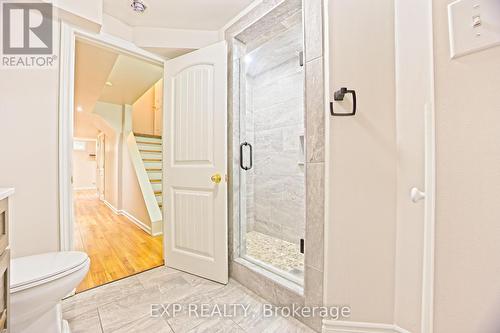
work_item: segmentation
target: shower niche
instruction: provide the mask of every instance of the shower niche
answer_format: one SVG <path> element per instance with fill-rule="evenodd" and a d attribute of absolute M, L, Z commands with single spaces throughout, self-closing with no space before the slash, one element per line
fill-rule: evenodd
<path fill-rule="evenodd" d="M 305 236 L 305 183 L 304 96 L 303 27 L 301 6 L 296 6 L 264 17 L 237 35 L 233 42 L 235 54 L 233 60 L 235 93 L 239 95 L 234 101 L 235 105 L 234 127 L 238 127 L 233 139 L 234 153 L 239 165 L 233 167 L 238 170 L 239 186 L 234 188 L 239 192 L 239 227 L 237 233 L 239 258 L 302 287 L 304 278 L 304 263 L 303 244 Z"/>

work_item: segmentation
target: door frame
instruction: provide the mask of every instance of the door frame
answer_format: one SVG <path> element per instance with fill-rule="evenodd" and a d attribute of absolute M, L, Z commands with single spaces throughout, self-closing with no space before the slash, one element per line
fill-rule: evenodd
<path fill-rule="evenodd" d="M 93 44 L 103 46 L 144 60 L 165 67 L 166 59 L 142 49 L 131 42 L 103 33 L 90 33 L 61 21 L 59 88 L 59 130 L 58 141 L 59 159 L 58 164 L 59 170 L 58 174 L 59 186 L 59 234 L 60 240 L 59 251 L 70 251 L 74 249 L 74 221 L 72 175 L 73 169 L 72 160 L 73 142 L 74 108 L 75 54 L 76 40 L 84 40 Z M 165 102 L 162 107 L 165 108 Z M 165 228 L 165 219 L 163 224 Z"/>

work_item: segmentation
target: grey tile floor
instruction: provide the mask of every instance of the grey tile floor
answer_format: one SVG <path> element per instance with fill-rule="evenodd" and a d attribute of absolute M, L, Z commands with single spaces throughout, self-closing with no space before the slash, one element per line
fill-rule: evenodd
<path fill-rule="evenodd" d="M 276 332 L 285 333 L 314 332 L 295 319 L 280 316 L 264 317 L 263 310 L 264 300 L 231 279 L 226 286 L 169 268 L 162 267 L 78 294 L 63 301 L 63 317 L 68 321 L 73 333 L 126 333 L 136 332 L 140 333 L 229 332 Z M 242 310 L 231 316 L 196 317 L 188 313 L 187 304 L 198 304 L 219 305 L 221 309 L 223 304 L 242 304 L 250 306 L 245 316 Z M 151 316 L 151 304 L 172 304 L 174 303 L 186 305 L 174 316 L 169 308 L 170 316 L 166 315 L 159 317 Z"/>

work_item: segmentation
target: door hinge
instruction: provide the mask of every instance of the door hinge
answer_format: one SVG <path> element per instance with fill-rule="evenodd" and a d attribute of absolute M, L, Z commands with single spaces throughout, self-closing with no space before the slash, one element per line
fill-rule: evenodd
<path fill-rule="evenodd" d="M 300 253 L 303 254 L 305 253 L 305 241 L 304 239 L 300 239 Z"/>

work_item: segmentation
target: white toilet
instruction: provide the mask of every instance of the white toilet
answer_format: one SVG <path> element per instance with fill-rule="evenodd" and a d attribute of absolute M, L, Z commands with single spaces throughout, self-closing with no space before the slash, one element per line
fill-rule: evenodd
<path fill-rule="evenodd" d="M 83 279 L 87 273 L 90 265 L 90 260 L 87 254 L 82 252 L 56 252 L 12 259 L 11 266 L 10 285 L 11 333 L 70 333 L 68 323 L 62 319 L 60 300 L 72 292 Z"/>

